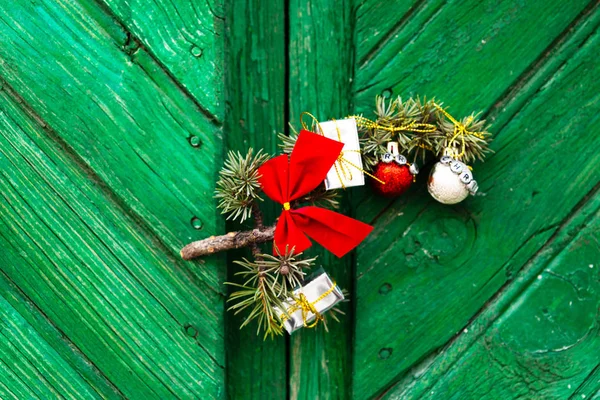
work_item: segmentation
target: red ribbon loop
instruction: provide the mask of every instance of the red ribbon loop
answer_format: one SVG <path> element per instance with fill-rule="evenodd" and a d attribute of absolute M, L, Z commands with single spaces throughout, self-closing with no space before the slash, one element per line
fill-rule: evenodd
<path fill-rule="evenodd" d="M 309 236 L 337 256 L 341 257 L 356 247 L 373 230 L 372 226 L 333 211 L 313 206 L 309 206 L 296 209 L 289 209 L 289 203 L 314 190 L 322 182 L 342 151 L 345 144 L 302 129 L 290 157 L 282 155 L 269 160 L 259 168 L 259 182 L 268 197 L 284 206 L 283 210 L 276 227 L 273 253 L 277 254 L 277 248 L 283 254 L 286 250 L 286 246 L 298 253 L 303 251 L 312 245 Z"/>

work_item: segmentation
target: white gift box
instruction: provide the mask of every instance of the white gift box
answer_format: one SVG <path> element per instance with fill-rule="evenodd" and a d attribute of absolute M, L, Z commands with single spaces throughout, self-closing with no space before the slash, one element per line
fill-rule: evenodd
<path fill-rule="evenodd" d="M 301 294 L 305 296 L 307 302 L 311 304 L 318 313 L 322 314 L 344 299 L 344 296 L 341 290 L 330 278 L 326 273 L 322 273 L 306 284 L 298 289 L 294 290 L 294 298 L 289 298 L 282 303 L 287 309 L 288 316 L 279 308 L 275 306 L 275 311 L 283 322 L 283 326 L 289 334 L 311 323 L 315 320 L 315 314 L 302 308 L 296 299 L 299 299 Z"/>
<path fill-rule="evenodd" d="M 360 152 L 359 137 L 356 122 L 353 117 L 348 119 L 334 120 L 321 123 L 318 124 L 320 133 L 330 139 L 343 142 L 344 144 L 342 156 L 343 160 L 338 160 L 327 174 L 325 181 L 326 190 L 357 186 L 361 186 L 365 184 L 365 180 L 363 170 L 362 158 Z"/>

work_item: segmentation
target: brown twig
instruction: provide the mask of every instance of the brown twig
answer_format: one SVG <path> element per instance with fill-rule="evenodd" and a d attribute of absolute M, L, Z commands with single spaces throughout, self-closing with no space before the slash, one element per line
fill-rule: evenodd
<path fill-rule="evenodd" d="M 252 206 L 252 213 L 256 229 L 262 230 L 264 229 L 263 216 L 262 212 L 259 207 L 257 201 L 253 201 Z"/>
<path fill-rule="evenodd" d="M 252 204 L 252 213 L 254 221 L 254 228 L 260 231 L 264 230 L 263 216 L 258 204 L 256 200 Z M 256 260 L 262 260 L 261 251 L 257 243 L 254 242 L 250 244 L 250 248 L 255 259 Z"/>
<path fill-rule="evenodd" d="M 217 236 L 212 236 L 206 239 L 190 243 L 181 250 L 180 254 L 183 259 L 189 260 L 203 256 L 210 255 L 218 252 L 250 246 L 254 244 L 262 243 L 272 241 L 274 237 L 275 226 L 271 226 L 263 229 L 254 229 L 250 231 L 238 232 L 230 232 L 225 235 Z"/>

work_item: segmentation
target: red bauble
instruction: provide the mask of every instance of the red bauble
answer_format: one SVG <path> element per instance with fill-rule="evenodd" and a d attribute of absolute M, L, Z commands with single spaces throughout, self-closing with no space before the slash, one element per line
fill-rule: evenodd
<path fill-rule="evenodd" d="M 376 166 L 372 174 L 386 184 L 383 184 L 373 179 L 371 179 L 374 191 L 382 196 L 391 197 L 399 196 L 409 188 L 413 181 L 413 176 L 411 173 L 408 165 L 400 165 L 395 162 L 391 162 L 387 163 L 383 162 L 379 162 Z"/>

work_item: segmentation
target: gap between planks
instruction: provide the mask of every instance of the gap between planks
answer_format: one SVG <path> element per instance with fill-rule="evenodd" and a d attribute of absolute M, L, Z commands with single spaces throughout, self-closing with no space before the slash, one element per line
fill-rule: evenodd
<path fill-rule="evenodd" d="M 595 31 L 600 23 L 600 2 L 592 0 L 586 7 L 567 27 L 517 79 L 487 110 L 482 113 L 482 119 L 495 120 L 505 112 L 507 107 L 514 103 L 514 109 L 510 110 L 507 117 L 494 133 L 493 137 L 500 135 L 504 127 L 508 125 L 512 120 L 528 103 L 545 83 L 549 82 L 561 68 L 568 59 L 579 50 L 579 46 L 573 46 L 570 42 L 577 42 L 584 43 Z M 394 198 L 369 222 L 374 225 L 382 215 L 399 200 Z M 562 62 L 557 64 L 553 55 L 563 53 L 567 53 Z M 535 88 L 535 90 L 527 90 L 527 88 Z M 572 52 L 567 51 L 573 48 Z M 364 200 L 368 200 L 367 196 Z"/>
<path fill-rule="evenodd" d="M 72 160 L 97 187 L 99 187 L 106 200 L 119 212 L 129 217 L 146 237 L 163 253 L 167 256 L 173 265 L 178 266 L 182 264 L 178 253 L 167 245 L 159 235 L 152 230 L 148 223 L 143 219 L 119 196 L 114 192 L 107 182 L 103 180 L 59 134 L 38 114 L 32 108 L 9 84 L 0 77 L 0 90 L 5 92 L 10 100 L 14 102 L 19 108 L 47 133 L 50 139 L 57 144 L 58 148 Z M 205 285 L 214 293 L 224 297 L 222 289 L 214 288 L 209 285 Z M 190 274 L 187 268 L 180 268 L 184 271 L 189 282 L 193 283 L 194 279 Z"/>
<path fill-rule="evenodd" d="M 135 61 L 135 54 L 141 50 L 146 52 L 154 63 L 161 69 L 184 96 L 192 101 L 194 105 L 198 108 L 199 112 L 217 127 L 222 127 L 222 122 L 196 99 L 196 98 L 175 76 L 167 65 L 161 62 L 154 52 L 149 48 L 145 46 L 137 36 L 133 34 L 124 21 L 115 14 L 110 7 L 101 0 L 93 0 L 97 6 L 119 26 L 126 35 L 127 39 L 119 49 L 129 56 L 132 62 L 138 65 L 154 83 L 153 74 L 147 71 L 140 64 Z M 132 52 L 126 51 L 127 48 L 132 46 L 132 43 L 136 44 Z M 223 20 L 223 17 L 217 16 L 211 8 L 211 13 L 218 19 Z M 116 43 L 119 42 L 113 37 Z"/>
<path fill-rule="evenodd" d="M 410 382 L 405 382 L 412 376 L 414 371 L 424 371 L 432 369 L 436 361 L 442 362 L 447 351 L 457 347 L 461 347 L 451 354 L 451 361 L 440 369 L 441 372 L 436 374 L 419 392 L 423 393 L 433 387 L 438 380 L 447 373 L 450 369 L 461 357 L 487 330 L 494 322 L 501 317 L 504 313 L 532 283 L 536 282 L 536 278 L 550 262 L 578 237 L 579 232 L 595 219 L 600 206 L 600 181 L 577 204 L 561 222 L 556 230 L 546 242 L 531 256 L 519 270 L 515 277 L 507 281 L 466 324 L 460 331 L 445 344 L 439 348 L 441 352 L 437 349 L 433 351 L 433 357 L 427 356 L 407 372 L 401 380 L 393 383 L 376 398 L 383 398 L 397 387 L 400 397 L 407 394 L 402 387 L 405 383 L 410 391 Z M 483 322 L 473 330 L 472 325 L 483 320 Z"/>

